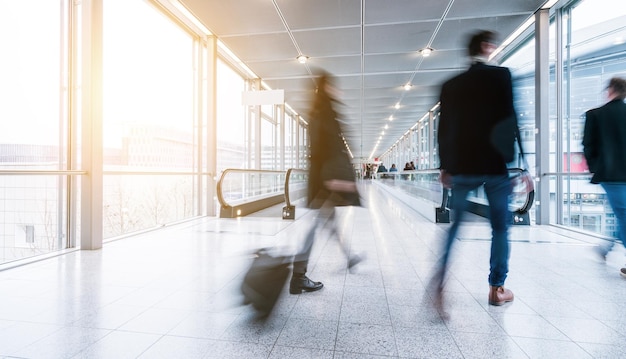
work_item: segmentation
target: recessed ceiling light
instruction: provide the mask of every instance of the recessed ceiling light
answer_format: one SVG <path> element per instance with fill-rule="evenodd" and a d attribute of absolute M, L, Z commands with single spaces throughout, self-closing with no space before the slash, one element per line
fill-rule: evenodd
<path fill-rule="evenodd" d="M 309 58 L 309 57 L 304 55 L 300 55 L 295 59 L 299 60 L 297 61 L 303 64 L 306 63 Z"/>
<path fill-rule="evenodd" d="M 405 91 L 409 91 L 411 89 L 412 85 L 409 83 L 408 83 L 404 85 L 404 89 Z"/>
<path fill-rule="evenodd" d="M 428 47 L 420 50 L 420 54 L 421 53 L 423 57 L 428 57 L 433 51 L 433 49 L 429 47 Z"/>
<path fill-rule="evenodd" d="M 400 104 L 401 103 L 397 102 L 394 107 L 395 109 L 399 109 L 400 105 Z"/>
<path fill-rule="evenodd" d="M 393 115 L 390 115 L 389 117 L 389 121 L 393 121 Z"/>

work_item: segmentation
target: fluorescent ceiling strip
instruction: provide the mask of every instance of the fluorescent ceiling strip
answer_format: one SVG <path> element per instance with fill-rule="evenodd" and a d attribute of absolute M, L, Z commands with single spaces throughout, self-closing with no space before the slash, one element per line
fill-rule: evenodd
<path fill-rule="evenodd" d="M 172 5 L 188 20 L 190 21 L 197 27 L 206 35 L 212 35 L 212 33 L 182 4 L 177 0 L 169 0 Z"/>

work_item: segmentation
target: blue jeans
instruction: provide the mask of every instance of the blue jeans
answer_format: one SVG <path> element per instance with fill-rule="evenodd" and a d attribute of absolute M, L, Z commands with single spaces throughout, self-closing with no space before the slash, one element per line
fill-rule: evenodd
<path fill-rule="evenodd" d="M 626 248 L 626 183 L 612 182 L 602 182 L 601 184 L 605 191 L 608 199 L 616 218 L 619 229 L 618 236 Z M 611 241 L 609 245 L 605 248 L 606 252 L 610 251 L 616 242 Z"/>
<path fill-rule="evenodd" d="M 467 199 L 468 193 L 484 184 L 484 188 L 489 204 L 489 218 L 492 231 L 490 262 L 490 272 L 488 280 L 490 286 L 502 286 L 507 276 L 510 251 L 508 236 L 508 231 L 510 216 L 508 205 L 512 188 L 511 181 L 507 175 L 454 175 L 453 180 L 451 206 L 454 211 L 454 220 L 447 234 L 439 277 L 442 282 L 444 279 L 451 248 L 456 237 L 460 225 L 468 209 L 469 203 Z"/>

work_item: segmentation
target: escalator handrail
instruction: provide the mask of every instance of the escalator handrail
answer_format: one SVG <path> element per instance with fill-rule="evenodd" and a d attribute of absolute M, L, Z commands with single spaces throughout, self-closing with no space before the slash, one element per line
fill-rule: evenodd
<path fill-rule="evenodd" d="M 290 193 L 289 188 L 290 180 L 292 172 L 293 173 L 300 173 L 307 174 L 308 170 L 301 169 L 295 168 L 289 168 L 286 173 L 285 179 L 284 192 L 286 206 L 291 206 L 291 201 L 289 193 Z"/>
<path fill-rule="evenodd" d="M 531 190 L 526 192 L 526 198 L 524 204 L 518 209 L 513 212 L 520 214 L 524 214 L 528 212 L 531 208 L 534 202 L 535 193 L 534 186 Z M 508 168 L 510 178 L 514 178 L 522 175 L 525 170 L 521 168 Z"/>
<path fill-rule="evenodd" d="M 216 188 L 217 196 L 220 206 L 224 207 L 226 206 L 230 207 L 231 205 L 227 203 L 224 197 L 222 192 L 223 188 L 222 184 L 224 180 L 228 173 L 234 172 L 245 173 L 255 173 L 278 174 L 283 174 L 285 171 L 270 170 L 246 169 L 229 168 L 224 170 L 221 174 L 220 179 L 218 180 Z"/>
<path fill-rule="evenodd" d="M 531 209 L 534 202 L 535 192 L 534 187 L 532 190 L 527 192 L 525 201 L 523 205 L 519 208 L 513 212 L 521 215 L 527 213 Z M 440 208 L 445 209 L 449 208 L 449 204 L 452 196 L 454 195 L 453 190 L 452 192 L 442 187 L 442 198 Z M 399 174 L 422 173 L 430 173 L 439 172 L 439 169 L 425 169 L 421 170 L 414 170 L 398 172 Z M 521 168 L 508 168 L 510 178 L 514 178 L 521 175 L 525 170 Z"/>

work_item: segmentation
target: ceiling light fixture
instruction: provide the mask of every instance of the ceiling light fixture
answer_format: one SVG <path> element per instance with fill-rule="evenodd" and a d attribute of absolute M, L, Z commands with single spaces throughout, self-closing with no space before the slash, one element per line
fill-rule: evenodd
<path fill-rule="evenodd" d="M 181 12 L 185 19 L 190 21 L 197 27 L 206 35 L 212 35 L 212 33 L 201 23 L 199 19 L 190 12 L 180 1 L 176 0 L 170 0 L 170 3 L 180 12 Z"/>
<path fill-rule="evenodd" d="M 393 121 L 393 115 L 390 115 L 389 117 L 389 121 Z"/>
<path fill-rule="evenodd" d="M 400 105 L 400 104 L 401 103 L 397 102 L 394 107 L 395 109 L 399 109 Z"/>
<path fill-rule="evenodd" d="M 550 1 L 546 1 L 546 3 L 540 8 L 543 9 L 548 9 L 555 5 L 558 0 L 548 0 Z"/>
<path fill-rule="evenodd" d="M 423 57 L 427 57 L 431 55 L 431 54 L 434 50 L 432 48 L 428 47 L 427 47 L 422 49 L 421 48 L 420 53 L 421 53 Z"/>
<path fill-rule="evenodd" d="M 491 60 L 497 56 L 505 48 L 510 44 L 527 29 L 534 23 L 534 16 L 531 16 L 510 35 L 503 41 L 497 49 L 493 51 L 488 60 Z"/>
<path fill-rule="evenodd" d="M 295 58 L 297 59 L 299 63 L 304 64 L 308 61 L 309 57 L 304 55 L 300 55 Z"/>
<path fill-rule="evenodd" d="M 404 85 L 404 89 L 405 91 L 409 91 L 411 89 L 412 85 L 409 83 L 408 83 Z"/>

